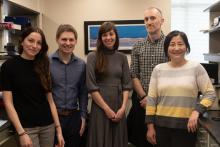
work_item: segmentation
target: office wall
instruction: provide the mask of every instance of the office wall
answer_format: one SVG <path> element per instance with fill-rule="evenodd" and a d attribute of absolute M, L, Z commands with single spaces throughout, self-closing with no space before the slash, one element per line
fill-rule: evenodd
<path fill-rule="evenodd" d="M 170 30 L 170 6 L 171 0 L 165 0 L 161 1 L 155 0 L 64 0 L 66 1 L 60 0 L 40 0 L 40 6 L 42 14 L 42 26 L 47 38 L 50 48 L 50 52 L 52 52 L 58 47 L 55 40 L 55 36 L 56 30 L 59 24 L 68 23 L 72 24 L 77 30 L 79 35 L 78 42 L 75 52 L 79 57 L 85 58 L 84 51 L 84 21 L 110 20 L 124 20 L 143 19 L 143 13 L 145 9 L 150 6 L 154 6 L 160 8 L 162 11 L 165 19 L 165 23 L 162 27 L 166 35 Z"/>
<path fill-rule="evenodd" d="M 38 13 L 40 8 L 38 7 L 40 7 L 39 4 L 40 0 L 8 0 L 19 5 L 21 5 L 27 8 L 31 9 L 35 11 L 38 11 Z"/>

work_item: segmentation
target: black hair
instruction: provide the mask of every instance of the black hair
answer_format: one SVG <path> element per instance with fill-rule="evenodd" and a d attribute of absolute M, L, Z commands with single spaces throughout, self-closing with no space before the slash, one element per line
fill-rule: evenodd
<path fill-rule="evenodd" d="M 164 43 L 164 52 L 167 57 L 169 57 L 168 53 L 168 49 L 171 41 L 173 37 L 180 36 L 182 38 L 187 49 L 186 53 L 188 53 L 186 54 L 190 53 L 190 45 L 188 41 L 187 35 L 183 32 L 176 30 L 172 31 L 166 36 Z"/>

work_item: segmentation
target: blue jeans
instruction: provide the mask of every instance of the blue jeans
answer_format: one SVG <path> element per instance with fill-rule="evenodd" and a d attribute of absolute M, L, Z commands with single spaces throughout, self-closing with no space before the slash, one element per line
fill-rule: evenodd
<path fill-rule="evenodd" d="M 80 113 L 79 111 L 75 111 L 74 113 L 68 116 L 63 116 L 59 115 L 59 119 L 61 124 L 62 131 L 65 143 L 65 147 L 79 147 L 80 145 L 80 135 L 79 133 L 81 125 L 81 118 Z M 57 143 L 57 139 L 55 135 L 55 144 Z"/>

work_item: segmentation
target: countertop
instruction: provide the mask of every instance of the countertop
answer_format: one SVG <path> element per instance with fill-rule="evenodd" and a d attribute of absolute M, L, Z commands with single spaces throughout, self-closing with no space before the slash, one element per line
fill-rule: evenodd
<path fill-rule="evenodd" d="M 10 127 L 9 129 L 10 125 L 10 123 L 8 120 L 7 122 L 1 125 L 0 128 L 0 146 L 5 145 L 3 144 L 7 144 L 7 143 L 13 136 L 11 132 L 10 131 Z"/>
<path fill-rule="evenodd" d="M 219 145 L 220 145 L 220 120 L 218 121 L 213 120 L 212 118 L 218 116 L 216 117 L 220 117 L 220 110 L 210 110 L 203 116 L 205 117 L 201 117 L 199 120 L 200 125 L 205 129 L 208 131 L 208 132 Z"/>
<path fill-rule="evenodd" d="M 0 132 L 4 130 L 10 126 L 10 122 L 6 120 L 0 120 L 0 125 L 1 123 L 0 128 Z M 5 123 L 3 123 L 4 121 Z M 5 122 L 5 121 L 6 121 L 7 122 Z"/>

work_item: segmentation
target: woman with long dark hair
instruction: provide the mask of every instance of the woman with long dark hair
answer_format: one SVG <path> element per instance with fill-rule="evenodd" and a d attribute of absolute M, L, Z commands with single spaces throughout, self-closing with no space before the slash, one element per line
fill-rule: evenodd
<path fill-rule="evenodd" d="M 97 44 L 97 51 L 89 54 L 87 58 L 87 77 L 86 81 L 87 83 L 87 87 L 92 97 L 92 104 L 89 123 L 89 129 L 87 147 L 125 147 L 128 145 L 127 136 L 127 130 L 125 112 L 127 102 L 128 98 L 129 92 L 132 87 L 127 57 L 123 54 L 117 51 L 119 44 L 119 39 L 117 31 L 115 25 L 111 22 L 104 22 L 101 26 L 99 30 Z"/>
<path fill-rule="evenodd" d="M 19 140 L 19 144 L 23 147 L 52 147 L 54 142 L 54 137 L 55 129 L 56 127 L 58 142 L 60 147 L 64 147 L 64 142 L 61 130 L 56 108 L 52 97 L 51 90 L 51 80 L 49 70 L 49 60 L 47 55 L 48 47 L 44 34 L 41 29 L 37 28 L 30 27 L 23 30 L 21 37 L 19 41 L 18 51 L 20 55 L 8 60 L 4 62 L 1 68 L 3 98 L 5 106 L 8 116 L 14 127 L 18 135 Z"/>

